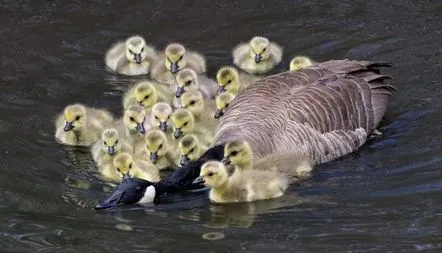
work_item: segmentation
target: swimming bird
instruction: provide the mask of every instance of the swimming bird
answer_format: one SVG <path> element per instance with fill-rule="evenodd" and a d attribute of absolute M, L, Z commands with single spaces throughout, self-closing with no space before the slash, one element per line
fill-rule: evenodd
<path fill-rule="evenodd" d="M 222 93 L 216 96 L 215 101 L 216 106 L 216 110 L 213 116 L 214 116 L 215 119 L 217 119 L 223 116 L 229 105 L 235 97 L 235 95 L 229 92 L 222 92 Z"/>
<path fill-rule="evenodd" d="M 200 91 L 195 89 L 188 89 L 182 96 L 180 100 L 181 107 L 186 109 L 190 111 L 193 115 L 197 123 L 201 122 L 208 126 L 210 122 L 214 131 L 215 126 L 215 122 L 212 116 L 215 110 L 215 105 L 213 100 L 205 100 L 204 97 Z"/>
<path fill-rule="evenodd" d="M 151 78 L 161 83 L 167 84 L 172 86 L 175 85 L 175 77 L 178 72 L 179 71 L 185 68 L 189 68 L 193 70 L 198 74 L 203 74 L 206 70 L 206 62 L 204 57 L 200 54 L 196 52 L 186 50 L 186 49 L 182 44 L 176 43 L 171 43 L 165 48 L 164 52 L 160 54 L 160 60 L 156 63 L 151 72 Z"/>
<path fill-rule="evenodd" d="M 314 64 L 315 64 L 309 57 L 303 56 L 296 56 L 291 60 L 289 70 L 291 71 L 295 71 L 309 67 Z"/>
<path fill-rule="evenodd" d="M 262 76 L 255 76 L 250 74 L 242 73 L 241 74 L 233 67 L 228 66 L 224 66 L 219 69 L 217 73 L 216 78 L 218 84 L 218 88 L 216 94 L 218 95 L 226 91 L 231 93 L 235 95 L 241 90 L 247 87 L 254 82 L 262 78 Z"/>
<path fill-rule="evenodd" d="M 282 196 L 287 188 L 289 183 L 288 179 L 281 174 L 273 171 L 259 170 L 248 170 L 237 172 L 235 171 L 233 175 L 229 175 L 229 171 L 224 164 L 218 161 L 209 161 L 202 166 L 200 176 L 196 181 L 201 182 L 211 189 L 209 196 L 210 200 L 216 203 L 249 202 L 259 200 L 277 198 Z"/>
<path fill-rule="evenodd" d="M 218 84 L 214 81 L 202 75 L 198 75 L 195 71 L 189 68 L 185 68 L 177 73 L 176 78 L 176 84 L 175 97 L 180 98 L 182 94 L 186 91 L 190 89 L 196 89 L 200 91 L 203 95 L 205 99 L 214 98 L 218 87 Z"/>
<path fill-rule="evenodd" d="M 158 55 L 154 48 L 150 45 L 146 44 L 144 38 L 138 35 L 129 37 L 125 42 L 120 41 L 113 45 L 107 52 L 105 58 L 105 63 L 109 69 L 120 74 L 132 76 L 139 75 L 145 75 L 149 74 L 151 68 L 154 63 L 157 59 Z"/>
<path fill-rule="evenodd" d="M 275 66 L 281 62 L 283 50 L 282 47 L 275 43 L 269 41 L 266 37 L 255 36 L 247 43 L 242 43 L 233 49 L 233 61 L 236 66 L 245 71 L 252 74 L 263 74 L 268 72 L 275 68 Z"/>
<path fill-rule="evenodd" d="M 176 110 L 172 113 L 171 120 L 173 128 L 173 137 L 177 140 L 183 136 L 187 134 L 195 134 L 199 139 L 202 144 L 208 146 L 212 144 L 213 140 L 213 134 L 210 128 L 212 126 L 210 122 L 208 126 L 202 122 L 196 126 L 195 119 L 192 113 L 188 109 L 182 108 Z"/>
<path fill-rule="evenodd" d="M 146 161 L 141 160 L 135 161 L 129 153 L 121 153 L 114 158 L 113 162 L 114 168 L 122 175 L 121 179 L 126 175 L 146 180 L 152 182 L 158 182 L 160 179 L 159 171 L 154 165 Z"/>
<path fill-rule="evenodd" d="M 55 135 L 56 140 L 62 144 L 78 146 L 90 146 L 96 142 L 101 136 L 101 132 L 107 127 L 113 125 L 113 118 L 110 113 L 102 109 L 98 109 L 87 107 L 78 103 L 76 104 L 72 104 L 65 107 L 62 113 L 57 116 L 55 123 L 56 130 Z"/>
<path fill-rule="evenodd" d="M 123 99 L 123 106 L 125 109 L 133 105 L 142 105 L 149 112 L 153 105 L 158 102 L 162 102 L 171 103 L 173 96 L 167 86 L 151 81 L 145 80 L 136 83 L 124 94 Z"/>
<path fill-rule="evenodd" d="M 151 128 L 146 118 L 146 112 L 144 107 L 139 105 L 133 105 L 126 109 L 124 112 L 123 118 L 116 122 L 117 128 L 120 134 L 129 144 L 133 146 L 140 141 L 144 140 L 144 133 Z"/>
<path fill-rule="evenodd" d="M 197 160 L 177 170 L 156 184 L 144 184 L 128 180 L 97 208 L 107 208 L 117 204 L 126 204 L 137 203 L 143 197 L 137 187 L 144 187 L 142 193 L 150 186 L 150 198 L 143 198 L 143 201 L 157 200 L 164 194 L 197 187 L 197 185 L 191 183 L 199 174 L 202 164 L 209 160 L 221 161 L 223 157 L 224 147 L 227 142 L 235 140 L 245 140 L 250 144 L 255 159 L 276 154 L 295 154 L 311 159 L 314 164 L 325 163 L 355 151 L 362 145 L 379 124 L 387 108 L 388 101 L 395 88 L 386 82 L 390 77 L 380 74 L 380 67 L 388 67 L 392 64 L 366 61 L 342 60 L 333 60 L 313 65 L 306 69 L 285 72 L 263 78 L 244 90 L 233 100 L 225 114 L 219 121 L 214 144 Z"/>
<path fill-rule="evenodd" d="M 115 156 L 122 152 L 127 152 L 132 153 L 133 149 L 124 139 L 119 136 L 117 129 L 113 128 L 109 128 L 102 131 L 101 139 L 96 142 L 92 147 L 91 152 L 92 150 L 92 157 L 99 167 L 105 164 L 112 161 Z"/>
<path fill-rule="evenodd" d="M 196 160 L 207 150 L 207 146 L 201 144 L 197 136 L 193 134 L 187 134 L 180 139 L 178 143 L 178 147 L 180 156 L 180 165 L 183 166 L 191 161 L 195 161 Z"/>

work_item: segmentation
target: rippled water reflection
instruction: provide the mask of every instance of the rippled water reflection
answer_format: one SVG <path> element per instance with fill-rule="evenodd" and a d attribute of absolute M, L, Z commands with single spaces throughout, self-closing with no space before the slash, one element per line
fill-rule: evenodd
<path fill-rule="evenodd" d="M 6 251 L 56 252 L 127 251 L 152 252 L 366 252 L 390 252 L 441 251 L 442 182 L 441 161 L 441 77 L 442 5 L 436 1 L 401 1 L 381 4 L 363 1 L 342 1 L 330 3 L 304 0 L 259 2 L 237 1 L 229 3 L 216 1 L 206 4 L 201 1 L 104 1 L 2 1 L 0 20 L 0 54 L 2 73 L 0 77 L 0 165 L 0 247 Z M 291 187 L 287 195 L 276 200 L 226 206 L 210 205 L 205 194 L 191 194 L 167 197 L 161 205 L 133 206 L 102 212 L 92 211 L 94 204 L 112 190 L 113 185 L 101 181 L 87 149 L 65 147 L 54 142 L 52 120 L 64 105 L 77 101 L 111 110 L 116 115 L 120 115 L 120 95 L 134 79 L 112 75 L 104 71 L 103 53 L 112 43 L 133 33 L 140 33 L 159 48 L 172 41 L 179 41 L 206 54 L 210 76 L 219 66 L 231 62 L 230 49 L 241 40 L 247 40 L 255 34 L 266 35 L 285 47 L 284 61 L 279 70 L 284 70 L 293 54 L 306 54 L 319 61 L 331 59 L 347 58 L 392 61 L 398 66 L 389 72 L 400 91 L 392 97 L 390 108 L 382 125 L 383 135 L 372 139 L 359 151 L 333 162 L 319 166 L 312 179 Z"/>

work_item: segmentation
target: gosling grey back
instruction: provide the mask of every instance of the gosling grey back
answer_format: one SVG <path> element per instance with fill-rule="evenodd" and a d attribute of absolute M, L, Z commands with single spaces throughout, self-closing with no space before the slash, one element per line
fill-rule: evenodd
<path fill-rule="evenodd" d="M 395 88 L 384 82 L 390 77 L 379 74 L 379 67 L 387 67 L 391 64 L 363 61 L 339 60 L 333 60 L 313 65 L 307 69 L 299 71 L 281 73 L 261 79 L 243 91 L 233 100 L 218 126 L 216 136 L 216 143 L 220 144 L 235 139 L 243 139 L 248 141 L 253 148 L 255 157 L 261 157 L 275 153 L 294 153 L 308 156 L 317 163 L 327 162 L 357 150 L 366 140 L 369 135 L 378 125 L 386 111 L 388 100 Z"/>

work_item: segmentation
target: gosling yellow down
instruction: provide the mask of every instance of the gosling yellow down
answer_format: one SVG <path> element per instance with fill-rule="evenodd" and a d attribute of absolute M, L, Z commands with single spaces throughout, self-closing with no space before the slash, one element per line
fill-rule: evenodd
<path fill-rule="evenodd" d="M 133 105 L 142 105 L 148 112 L 156 102 L 164 102 L 171 103 L 173 96 L 168 87 L 164 85 L 155 82 L 146 80 L 138 82 L 125 93 L 123 97 L 123 106 L 125 109 Z"/>
<path fill-rule="evenodd" d="M 309 58 L 310 57 L 302 56 L 296 56 L 291 60 L 289 70 L 292 71 L 296 71 L 302 69 L 307 68 L 316 63 Z"/>

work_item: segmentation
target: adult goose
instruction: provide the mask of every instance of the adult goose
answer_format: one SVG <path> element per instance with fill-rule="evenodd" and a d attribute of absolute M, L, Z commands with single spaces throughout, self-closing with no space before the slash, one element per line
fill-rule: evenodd
<path fill-rule="evenodd" d="M 121 204 L 152 202 L 165 194 L 197 187 L 191 183 L 199 176 L 201 165 L 209 160 L 221 160 L 223 156 L 223 147 L 226 142 L 238 139 L 246 140 L 251 146 L 257 159 L 271 154 L 286 153 L 300 154 L 311 158 L 316 163 L 324 163 L 345 155 L 358 149 L 376 128 L 386 111 L 388 100 L 395 88 L 384 82 L 391 77 L 379 74 L 379 67 L 390 67 L 392 64 L 366 61 L 340 60 L 325 61 L 301 70 L 281 73 L 261 79 L 244 90 L 232 101 L 224 115 L 220 120 L 216 133 L 215 143 L 200 159 L 177 170 L 157 183 L 152 183 L 137 179 L 126 178 L 108 199 L 94 208 L 102 209 Z"/>

